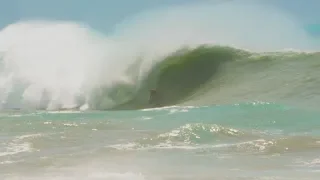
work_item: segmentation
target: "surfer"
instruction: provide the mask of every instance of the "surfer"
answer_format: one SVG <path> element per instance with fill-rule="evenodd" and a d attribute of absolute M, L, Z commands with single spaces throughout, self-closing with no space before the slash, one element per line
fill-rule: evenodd
<path fill-rule="evenodd" d="M 159 95 L 155 89 L 152 89 L 148 92 L 150 92 L 149 100 L 149 104 L 154 106 L 158 106 L 160 105 L 159 102 L 160 98 L 159 100 Z"/>

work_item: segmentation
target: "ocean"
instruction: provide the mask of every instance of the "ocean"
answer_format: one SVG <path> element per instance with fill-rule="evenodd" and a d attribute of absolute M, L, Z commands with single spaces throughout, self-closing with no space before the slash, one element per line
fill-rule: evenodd
<path fill-rule="evenodd" d="M 277 104 L 256 102 L 242 104 L 207 106 L 174 106 L 159 108 L 128 111 L 76 112 L 13 112 L 1 113 L 1 138 L 0 155 L 1 167 L 0 171 L 1 179 L 135 179 L 262 179 L 317 179 L 319 175 L 320 164 L 319 153 L 320 145 L 319 112 L 308 111 Z"/>
<path fill-rule="evenodd" d="M 91 105 L 97 109 L 75 110 L 38 110 L 34 109 L 4 110 L 1 114 L 0 174 L 2 179 L 154 179 L 295 179 L 317 179 L 320 168 L 319 152 L 320 148 L 320 140 L 319 103 L 317 61 L 318 53 L 280 53 L 257 56 L 227 47 L 202 47 L 169 57 L 154 68 L 137 89 L 120 84 L 107 93 L 98 94 L 100 98 Z M 157 89 L 162 96 L 163 107 L 152 107 L 147 103 L 148 95 L 146 87 Z M 192 72 L 197 67 L 202 69 L 202 74 L 206 74 L 206 69 L 213 71 L 206 61 L 215 61 L 215 57 L 219 57 L 215 69 L 219 69 L 215 74 L 209 73 L 210 78 L 203 76 L 196 78 Z M 119 103 L 107 109 L 103 105 L 100 109 L 101 97 L 114 95 Z M 170 84 L 171 80 L 178 82 L 175 86 Z M 171 68 L 180 73 L 170 73 Z M 253 76 L 244 72 L 255 72 Z M 196 63 L 189 68 L 188 63 Z M 230 52 L 232 56 L 223 54 Z M 202 65 L 201 57 L 205 57 Z M 226 61 L 220 60 L 226 56 Z M 130 93 L 123 93 L 135 89 Z M 236 57 L 233 62 L 231 57 Z M 186 76 L 188 81 L 183 81 Z"/>
<path fill-rule="evenodd" d="M 44 20 L 31 21 L 22 20 L 9 25 L 0 31 L 0 179 L 11 180 L 169 180 L 317 180 L 320 174 L 320 84 L 320 54 L 314 43 L 315 38 L 309 37 L 290 16 L 266 6 L 252 6 L 242 2 L 232 1 L 225 4 L 209 6 L 205 3 L 198 6 L 194 4 L 143 14 L 121 24 L 109 35 L 98 33 L 86 25 L 75 22 Z M 156 94 L 150 101 L 150 90 L 155 90 Z"/>

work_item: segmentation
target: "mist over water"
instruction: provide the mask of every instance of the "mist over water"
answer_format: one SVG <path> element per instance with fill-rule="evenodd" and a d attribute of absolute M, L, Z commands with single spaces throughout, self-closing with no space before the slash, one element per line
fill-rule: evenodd
<path fill-rule="evenodd" d="M 83 23 L 59 21 L 39 20 L 20 21 L 9 25 L 0 31 L 0 92 L 1 108 L 36 108 L 53 109 L 79 107 L 87 108 L 90 101 L 90 95 L 95 88 L 102 87 L 111 87 L 118 82 L 137 84 L 137 80 L 126 74 L 126 69 L 139 58 L 143 58 L 144 62 L 141 68 L 141 75 L 150 68 L 152 62 L 161 60 L 165 56 L 183 46 L 196 46 L 202 44 L 216 44 L 232 46 L 253 51 L 277 51 L 286 49 L 309 50 L 316 50 L 312 40 L 293 17 L 279 9 L 252 1 L 245 2 L 233 1 L 223 3 L 209 2 L 175 6 L 143 12 L 127 19 L 115 26 L 114 31 L 110 34 L 101 34 Z M 114 103 L 110 99 L 110 106 Z"/>
<path fill-rule="evenodd" d="M 302 50 L 307 50 L 312 49 L 312 38 L 308 37 L 302 26 L 295 20 L 293 16 L 274 7 L 253 1 L 228 1 L 230 2 L 194 3 L 189 5 L 179 6 L 174 6 L 167 9 L 158 9 L 145 12 L 133 17 L 121 24 L 117 26 L 116 31 L 119 36 L 126 37 L 135 43 L 137 42 L 151 48 L 158 47 L 176 48 L 182 44 L 195 45 L 206 43 L 229 45 L 247 49 L 254 51 L 270 51 L 281 50 L 287 48 L 294 48 Z M 150 42 L 154 42 L 152 47 L 149 46 Z"/>

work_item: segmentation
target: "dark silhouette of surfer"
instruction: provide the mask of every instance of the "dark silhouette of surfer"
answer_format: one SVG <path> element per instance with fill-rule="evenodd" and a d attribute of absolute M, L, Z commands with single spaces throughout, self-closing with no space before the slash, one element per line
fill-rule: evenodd
<path fill-rule="evenodd" d="M 149 100 L 149 104 L 156 107 L 159 106 L 161 106 L 160 97 L 160 96 L 156 89 L 152 89 L 148 92 L 150 92 Z"/>

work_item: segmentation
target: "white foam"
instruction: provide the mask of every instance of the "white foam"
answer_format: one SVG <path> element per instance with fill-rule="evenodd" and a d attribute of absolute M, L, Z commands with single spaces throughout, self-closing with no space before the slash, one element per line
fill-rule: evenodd
<path fill-rule="evenodd" d="M 7 146 L 4 151 L 0 152 L 0 156 L 5 156 L 12 155 L 24 152 L 29 152 L 31 151 L 31 147 L 30 143 L 13 143 L 15 142 L 7 144 Z"/>
<path fill-rule="evenodd" d="M 0 156 L 4 156 L 13 155 L 25 152 L 31 152 L 33 149 L 31 145 L 31 143 L 23 141 L 28 138 L 35 138 L 41 136 L 41 134 L 30 134 L 28 135 L 24 135 L 15 137 L 11 142 L 5 143 L 5 147 L 6 146 L 3 150 L 0 151 Z"/>
<path fill-rule="evenodd" d="M 116 83 L 138 84 L 139 79 L 125 73 L 128 66 L 141 57 L 145 60 L 142 65 L 141 69 L 137 69 L 137 77 L 141 77 L 154 61 L 161 59 L 168 54 L 185 45 L 196 46 L 204 43 L 229 45 L 257 51 L 272 51 L 286 48 L 303 49 L 308 49 L 312 47 L 310 41 L 313 41 L 291 15 L 273 7 L 261 4 L 257 1 L 230 1 L 218 4 L 211 1 L 188 4 L 143 12 L 127 19 L 117 24 L 112 35 L 104 35 L 97 32 L 86 25 L 73 22 L 38 20 L 17 22 L 9 25 L 0 31 L 0 57 L 2 61 L 0 68 L 0 108 L 38 108 L 43 106 L 49 110 L 79 107 L 82 111 L 91 108 L 91 93 L 95 88 L 112 86 Z M 103 97 L 104 108 L 111 107 L 115 103 L 109 97 Z"/>
<path fill-rule="evenodd" d="M 108 148 L 111 148 L 123 151 L 130 151 L 137 150 L 144 151 L 156 149 L 172 150 L 176 149 L 185 150 L 190 150 L 201 149 L 208 146 L 191 146 L 183 144 L 179 145 L 178 144 L 174 145 L 169 143 L 160 143 L 156 145 L 147 145 L 143 146 L 136 143 L 129 143 L 125 144 L 118 144 L 105 146 Z"/>
<path fill-rule="evenodd" d="M 110 172 L 106 169 L 83 167 L 74 167 L 69 169 L 68 171 L 58 170 L 55 171 L 55 172 L 36 174 L 32 176 L 23 176 L 23 179 L 21 176 L 11 176 L 5 179 L 10 180 L 17 180 L 22 178 L 22 179 L 29 180 L 58 180 L 56 179 L 63 180 L 75 180 L 73 179 L 82 180 L 101 180 L 99 179 L 108 180 L 145 180 L 144 176 L 143 175 L 139 173 L 127 172 L 122 173 L 118 172 Z"/>

